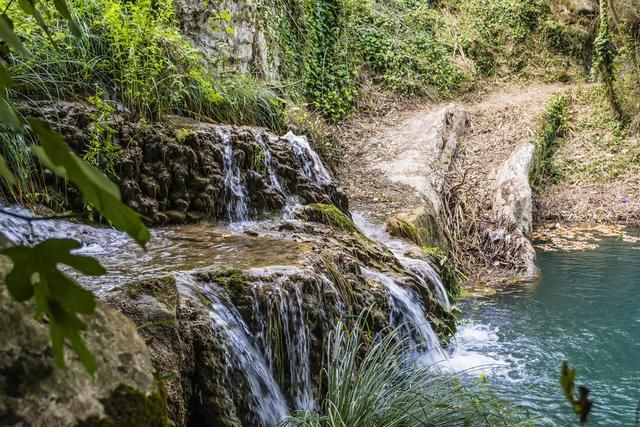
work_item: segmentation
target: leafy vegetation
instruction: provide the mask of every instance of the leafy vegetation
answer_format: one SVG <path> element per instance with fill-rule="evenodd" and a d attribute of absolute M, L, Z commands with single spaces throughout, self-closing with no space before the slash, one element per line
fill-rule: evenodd
<path fill-rule="evenodd" d="M 612 112 L 606 95 L 607 89 L 603 84 L 578 89 L 573 95 L 570 114 L 572 123 L 570 133 L 566 136 L 568 146 L 566 150 L 561 150 L 555 155 L 551 166 L 557 178 L 574 185 L 581 183 L 609 183 L 617 179 L 637 173 L 640 169 L 640 147 L 629 126 L 616 119 Z"/>
<path fill-rule="evenodd" d="M 588 388 L 584 386 L 579 386 L 579 391 L 580 395 L 578 399 L 575 398 L 575 379 L 576 373 L 574 368 L 570 367 L 567 361 L 564 361 L 561 368 L 560 384 L 563 394 L 570 403 L 574 411 L 579 418 L 581 425 L 587 425 L 588 417 L 589 414 L 593 405 L 592 401 L 587 398 L 590 392 Z"/>
<path fill-rule="evenodd" d="M 339 121 L 351 112 L 361 77 L 365 76 L 381 89 L 403 94 L 447 98 L 458 92 L 469 88 L 480 78 L 516 74 L 525 77 L 543 76 L 548 79 L 565 80 L 571 78 L 585 41 L 580 33 L 557 20 L 546 1 L 498 0 L 445 0 L 437 2 L 426 0 L 379 1 L 323 0 L 316 2 L 293 1 L 277 3 L 269 33 L 283 54 L 283 76 L 289 83 L 288 94 L 298 100 L 305 99 L 326 118 L 332 121 Z"/>
<path fill-rule="evenodd" d="M 335 426 L 366 427 L 374 425 L 394 426 L 457 425 L 508 426 L 527 425 L 527 420 L 514 408 L 500 402 L 485 388 L 465 387 L 455 375 L 440 374 L 427 367 L 416 367 L 398 328 L 376 335 L 373 341 L 363 335 L 363 323 L 366 317 L 366 311 L 353 326 L 339 322 L 329 335 L 326 346 L 325 365 L 323 372 L 326 389 L 320 411 L 293 415 L 282 424 L 289 426 Z"/>
<path fill-rule="evenodd" d="M 534 162 L 530 175 L 530 181 L 533 186 L 538 187 L 548 181 L 552 181 L 556 173 L 553 164 L 553 156 L 558 147 L 558 141 L 564 133 L 568 124 L 568 115 L 570 102 L 570 98 L 566 95 L 559 95 L 553 97 L 549 103 L 540 124 L 534 143 L 535 147 Z"/>
<path fill-rule="evenodd" d="M 44 3 L 42 13 L 51 24 L 47 32 L 28 14 L 16 12 L 16 28 L 33 54 L 29 57 L 13 56 L 10 66 L 16 84 L 13 90 L 25 98 L 78 99 L 98 96 L 124 107 L 138 118 L 156 119 L 165 114 L 174 113 L 197 117 L 207 117 L 228 123 L 249 124 L 273 127 L 280 124 L 283 106 L 272 91 L 250 78 L 221 78 L 217 62 L 208 60 L 180 34 L 172 0 L 128 2 L 113 0 L 72 0 L 69 5 L 79 29 L 80 36 L 73 35 L 63 20 L 56 16 L 51 5 Z M 58 48 L 51 48 L 52 41 Z"/>
<path fill-rule="evenodd" d="M 11 259 L 13 267 L 6 277 L 8 292 L 18 301 L 27 301 L 34 298 L 36 317 L 48 319 L 55 361 L 63 366 L 65 341 L 69 342 L 81 362 L 91 374 L 96 370 L 95 360 L 81 338 L 80 332 L 87 327 L 77 314 L 92 315 L 95 309 L 95 297 L 58 269 L 58 263 L 66 264 L 87 275 L 99 275 L 105 273 L 99 263 L 91 258 L 71 254 L 71 250 L 80 248 L 80 243 L 69 239 L 49 239 L 33 247 L 25 246 L 9 247 L 0 252 Z M 142 246 L 151 238 L 139 215 L 121 201 L 119 189 L 99 170 L 85 162 L 72 152 L 59 135 L 45 122 L 35 119 L 26 122 L 17 114 L 14 106 L 6 96 L 7 90 L 15 83 L 4 65 L 0 65 L 0 90 L 5 96 L 0 98 L 0 124 L 16 135 L 31 135 L 40 143 L 31 148 L 43 164 L 58 176 L 75 184 L 86 202 L 90 205 L 115 227 L 126 232 Z M 0 38 L 13 50 L 29 58 L 30 54 L 13 31 L 13 24 L 6 12 L 0 19 Z M 20 8 L 24 13 L 35 18 L 38 25 L 43 31 L 49 31 L 39 9 L 29 0 L 19 2 Z M 0 175 L 10 187 L 18 182 L 6 163 L 4 157 L 0 156 Z M 74 30 L 77 26 L 63 1 L 55 1 L 54 5 L 56 12 L 62 15 Z"/>

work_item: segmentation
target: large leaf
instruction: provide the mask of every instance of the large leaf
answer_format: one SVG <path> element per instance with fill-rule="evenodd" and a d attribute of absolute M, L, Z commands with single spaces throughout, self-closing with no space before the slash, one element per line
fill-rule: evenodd
<path fill-rule="evenodd" d="M 80 360 L 89 372 L 93 373 L 96 369 L 95 360 L 82 341 L 80 334 L 86 327 L 85 323 L 79 318 L 77 314 L 91 314 L 95 311 L 96 303 L 94 295 L 89 291 L 83 288 L 74 280 L 58 269 L 58 264 L 65 264 L 87 275 L 103 275 L 105 271 L 98 261 L 90 257 L 73 254 L 72 251 L 81 247 L 79 242 L 69 239 L 49 239 L 33 247 L 20 246 L 7 248 L 0 253 L 10 258 L 13 264 L 12 270 L 7 274 L 5 281 L 10 294 L 18 301 L 25 301 L 35 296 L 36 315 L 46 314 L 49 320 L 50 332 L 55 360 L 64 367 L 64 341 L 68 340 Z"/>
<path fill-rule="evenodd" d="M 100 171 L 87 163 L 74 154 L 64 142 L 59 134 L 53 131 L 45 121 L 31 118 L 30 123 L 34 132 L 38 137 L 41 145 L 33 148 L 34 152 L 46 166 L 50 168 L 53 172 L 75 184 L 80 191 L 85 201 L 99 211 L 115 228 L 126 232 L 142 246 L 148 242 L 150 235 L 139 214 L 122 202 L 118 187 L 112 182 Z"/>
<path fill-rule="evenodd" d="M 4 40 L 10 48 L 14 49 L 24 55 L 31 55 L 16 35 L 13 30 L 13 23 L 10 18 L 5 15 L 0 15 L 0 39 Z"/>
<path fill-rule="evenodd" d="M 3 156 L 1 154 L 0 157 L 0 177 L 2 177 L 8 184 L 12 185 L 16 183 L 16 179 L 15 177 L 9 168 Z"/>
<path fill-rule="evenodd" d="M 12 104 L 5 98 L 0 96 L 0 121 L 8 127 L 13 131 L 17 133 L 23 133 L 23 122 L 18 116 Z"/>

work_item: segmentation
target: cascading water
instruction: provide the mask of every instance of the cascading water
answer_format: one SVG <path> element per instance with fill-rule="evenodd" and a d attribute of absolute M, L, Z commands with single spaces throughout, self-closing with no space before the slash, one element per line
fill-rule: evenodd
<path fill-rule="evenodd" d="M 408 268 L 422 281 L 425 286 L 429 283 L 434 284 L 434 290 L 439 301 L 448 311 L 452 308 L 445 288 L 440 277 L 429 263 L 425 261 L 396 254 L 396 256 L 403 265 Z"/>
<path fill-rule="evenodd" d="M 223 163 L 225 194 L 225 204 L 227 208 L 227 218 L 229 222 L 244 221 L 249 220 L 249 209 L 247 201 L 247 189 L 242 180 L 240 168 L 236 163 L 234 159 L 233 147 L 231 143 L 231 135 L 230 131 L 226 129 L 221 129 L 220 135 L 223 145 Z"/>
<path fill-rule="evenodd" d="M 250 276 L 264 279 L 252 281 L 254 297 L 253 302 L 253 315 L 255 322 L 261 328 L 257 336 L 261 348 L 265 355 L 272 372 L 277 372 L 279 363 L 288 367 L 289 393 L 293 399 L 294 410 L 312 410 L 316 406 L 312 390 L 309 347 L 309 334 L 303 309 L 301 284 L 290 276 L 299 272 L 298 268 L 290 267 L 276 267 L 274 268 L 249 270 Z M 285 354 L 274 354 L 274 350 L 279 347 Z"/>
<path fill-rule="evenodd" d="M 331 183 L 332 179 L 327 171 L 318 155 L 311 147 L 306 137 L 304 136 L 295 136 L 292 132 L 288 132 L 283 138 L 291 143 L 292 148 L 296 158 L 300 160 L 302 172 L 317 185 L 322 185 Z"/>
<path fill-rule="evenodd" d="M 178 284 L 205 294 L 212 301 L 209 313 L 214 331 L 224 335 L 228 341 L 229 365 L 245 376 L 255 402 L 249 402 L 249 405 L 259 418 L 261 425 L 266 426 L 275 426 L 288 414 L 288 408 L 286 400 L 263 355 L 254 345 L 250 330 L 236 309 L 221 293 L 219 289 L 214 289 L 206 283 L 199 282 L 190 273 L 177 273 L 176 278 Z"/>
<path fill-rule="evenodd" d="M 416 276 L 426 288 L 432 288 L 428 285 L 431 284 L 441 305 L 450 311 L 451 305 L 446 290 L 439 275 L 428 262 L 418 259 L 408 257 L 404 255 L 413 246 L 398 239 L 393 238 L 381 228 L 374 225 L 367 221 L 364 216 L 358 213 L 352 213 L 353 221 L 364 234 L 371 239 L 381 242 L 391 250 L 402 265 L 416 275 Z"/>
<path fill-rule="evenodd" d="M 362 269 L 365 276 L 382 284 L 389 295 L 391 304 L 390 323 L 395 327 L 400 327 L 408 338 L 410 349 L 414 354 L 417 362 L 426 366 L 430 366 L 440 361 L 444 358 L 438 337 L 433 330 L 415 293 L 411 290 L 400 287 L 393 278 L 385 274 L 366 269 Z"/>
<path fill-rule="evenodd" d="M 264 141 L 263 136 L 257 133 L 255 140 L 258 145 L 261 149 L 264 157 L 264 163 L 272 186 L 285 197 L 288 197 L 289 195 L 282 185 L 273 165 L 273 159 L 270 150 L 268 146 Z"/>

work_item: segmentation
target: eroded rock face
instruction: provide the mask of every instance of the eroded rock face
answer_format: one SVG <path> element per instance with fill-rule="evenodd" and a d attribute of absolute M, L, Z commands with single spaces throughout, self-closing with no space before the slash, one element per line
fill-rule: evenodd
<path fill-rule="evenodd" d="M 532 222 L 532 192 L 529 182 L 529 175 L 533 162 L 534 146 L 530 143 L 525 143 L 516 148 L 509 158 L 502 164 L 495 174 L 495 195 L 492 210 L 493 217 L 498 222 L 514 224 L 517 228 L 526 233 L 531 232 Z"/>
<path fill-rule="evenodd" d="M 517 147 L 507 160 L 498 168 L 493 179 L 495 195 L 492 206 L 492 218 L 497 228 L 485 230 L 485 246 L 489 251 L 501 254 L 508 259 L 521 259 L 515 264 L 523 266 L 526 271 L 527 276 L 534 276 L 538 270 L 535 264 L 535 250 L 526 235 L 531 232 L 532 224 L 532 192 L 529 182 L 529 175 L 533 165 L 534 145 L 530 143 L 524 143 Z"/>
<path fill-rule="evenodd" d="M 346 212 L 348 208 L 347 196 L 333 183 L 305 139 L 291 134 L 281 137 L 260 128 L 225 126 L 202 123 L 182 118 L 152 126 L 128 122 L 117 115 L 109 125 L 116 129 L 115 142 L 121 147 L 115 166 L 124 201 L 155 223 L 171 223 L 194 222 L 207 217 L 225 220 L 242 220 L 281 210 L 294 194 L 300 203 L 331 203 Z M 37 109 L 24 104 L 21 109 L 28 116 L 43 116 L 49 121 L 57 124 L 66 141 L 80 154 L 86 151 L 91 135 L 93 107 L 78 103 L 40 103 Z M 71 194 L 71 199 L 81 211 L 82 202 Z"/>
<path fill-rule="evenodd" d="M 252 0 L 226 0 L 214 2 L 204 2 L 197 0 L 177 0 L 175 4 L 177 16 L 182 26 L 182 33 L 188 38 L 207 56 L 220 57 L 225 57 L 225 66 L 235 72 L 246 73 L 251 72 L 255 75 L 278 79 L 278 56 L 276 47 L 268 44 L 264 29 L 266 25 L 264 13 L 259 7 L 259 2 Z M 228 13 L 229 23 L 219 17 L 221 12 Z M 234 31 L 225 31 L 227 26 Z"/>
<path fill-rule="evenodd" d="M 47 325 L 34 319 L 32 306 L 15 302 L 9 295 L 4 284 L 4 272 L 8 271 L 7 261 L 2 257 L 0 261 L 0 367 L 0 419 L 2 425 L 53 426 L 109 426 L 113 425 L 150 426 L 168 426 L 166 399 L 163 387 L 155 377 L 148 350 L 132 322 L 116 311 L 99 303 L 95 314 L 88 319 L 88 329 L 83 335 L 86 343 L 97 359 L 97 372 L 93 377 L 87 373 L 69 347 L 66 351 L 67 369 L 61 369 L 54 364 Z"/>
<path fill-rule="evenodd" d="M 466 113 L 460 106 L 448 105 L 432 111 L 426 111 L 414 114 L 386 129 L 381 134 L 370 138 L 358 148 L 358 154 L 351 161 L 349 182 L 345 182 L 356 210 L 367 214 L 379 222 L 386 222 L 395 218 L 403 221 L 407 221 L 424 230 L 429 237 L 424 245 L 446 247 L 447 242 L 441 221 L 442 201 L 446 175 L 455 154 L 459 138 L 466 130 L 468 117 Z"/>
<path fill-rule="evenodd" d="M 297 240 L 314 242 L 314 250 L 298 265 L 275 266 L 239 270 L 221 267 L 204 268 L 126 284 L 99 295 L 102 300 L 131 318 L 139 327 L 139 332 L 149 347 L 153 364 L 166 381 L 171 419 L 178 426 L 216 425 L 228 427 L 274 425 L 281 416 L 294 409 L 311 409 L 317 404 L 322 387 L 321 372 L 327 336 L 338 319 L 355 319 L 364 309 L 369 309 L 367 327 L 370 336 L 394 324 L 391 299 L 383 283 L 372 279 L 368 271 L 384 272 L 400 288 L 411 290 L 437 333 L 445 337 L 454 326 L 452 315 L 439 299 L 432 288 L 399 262 L 389 250 L 356 231 L 342 231 L 319 224 L 290 221 L 272 227 L 286 228 L 288 235 Z"/>

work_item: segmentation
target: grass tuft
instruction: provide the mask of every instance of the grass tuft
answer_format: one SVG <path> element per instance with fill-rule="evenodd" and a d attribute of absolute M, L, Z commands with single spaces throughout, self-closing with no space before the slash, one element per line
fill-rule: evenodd
<path fill-rule="evenodd" d="M 315 203 L 306 206 L 300 213 L 303 219 L 327 225 L 333 228 L 352 233 L 360 233 L 360 230 L 356 226 L 351 218 L 334 205 L 330 204 Z"/>
<path fill-rule="evenodd" d="M 363 334 L 366 310 L 352 326 L 338 321 L 327 340 L 322 384 L 326 384 L 326 391 L 322 398 L 319 411 L 293 415 L 283 422 L 283 426 L 365 427 L 374 426 L 394 427 L 431 426 L 511 426 L 526 425 L 527 421 L 511 406 L 499 401 L 485 389 L 478 390 L 464 385 L 456 375 L 439 373 L 427 367 L 416 367 L 400 328 L 386 331 L 377 335 L 372 342 Z"/>

